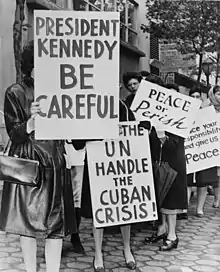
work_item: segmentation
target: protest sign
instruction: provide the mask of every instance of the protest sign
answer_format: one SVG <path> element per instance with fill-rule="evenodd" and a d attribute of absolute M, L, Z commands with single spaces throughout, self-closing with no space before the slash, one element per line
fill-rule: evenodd
<path fill-rule="evenodd" d="M 149 141 L 148 135 L 143 128 L 139 128 L 137 122 L 124 122 L 120 124 L 120 138 L 116 140 L 111 140 L 99 142 L 91 142 L 87 144 L 87 152 L 91 195 L 93 211 L 93 220 L 95 227 L 101 227 L 133 223 L 145 221 L 156 220 L 157 216 L 156 204 L 151 159 Z"/>
<path fill-rule="evenodd" d="M 82 138 L 87 139 L 104 139 L 118 136 L 119 88 L 119 38 L 120 24 L 119 13 L 115 12 L 57 11 L 51 11 L 35 10 L 34 15 L 35 63 L 35 100 L 41 103 L 41 113 L 36 119 L 36 139 L 78 139 Z"/>
<path fill-rule="evenodd" d="M 214 166 L 220 165 L 219 160 L 220 162 L 220 130 L 219 126 L 218 117 L 213 106 L 211 106 L 199 110 L 199 111 L 192 129 L 191 130 L 189 136 L 185 140 L 185 153 L 187 168 L 187 173 L 193 173 L 202 170 L 207 169 Z"/>
<path fill-rule="evenodd" d="M 155 127 L 162 125 L 165 129 L 167 131 L 185 138 L 188 136 L 191 127 L 195 119 L 195 116 L 201 104 L 201 101 L 179 93 L 173 90 L 168 89 L 153 83 L 141 80 L 142 81 L 133 101 L 131 108 L 134 113 L 137 121 L 146 120 L 151 122 Z"/>

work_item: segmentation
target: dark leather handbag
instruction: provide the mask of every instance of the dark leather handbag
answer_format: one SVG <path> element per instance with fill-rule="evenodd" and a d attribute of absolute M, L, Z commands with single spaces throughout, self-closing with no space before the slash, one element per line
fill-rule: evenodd
<path fill-rule="evenodd" d="M 168 162 L 161 161 L 162 153 L 162 149 L 160 152 L 160 156 L 159 160 L 154 163 L 153 165 L 154 181 L 156 193 L 157 203 L 158 207 L 161 208 L 161 206 L 165 198 L 177 175 L 177 172 L 171 167 L 170 166 Z"/>
<path fill-rule="evenodd" d="M 8 143 L 5 150 L 1 156 L 0 154 L 0 180 L 7 182 L 23 185 L 30 186 L 37 186 L 38 180 L 37 181 L 39 163 L 38 161 L 26 159 L 10 156 L 7 155 L 7 151 L 9 146 L 9 143 Z"/>

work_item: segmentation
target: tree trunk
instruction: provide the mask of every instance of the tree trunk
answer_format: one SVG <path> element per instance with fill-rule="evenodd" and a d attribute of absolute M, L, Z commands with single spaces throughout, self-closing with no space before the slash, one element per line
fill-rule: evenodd
<path fill-rule="evenodd" d="M 24 21 L 25 17 L 24 12 L 24 8 L 25 0 L 16 0 L 15 21 L 14 19 L 13 30 L 13 40 L 14 54 L 16 73 L 16 82 L 18 82 L 20 81 L 22 77 L 21 68 L 21 63 L 22 43 L 22 25 Z"/>
<path fill-rule="evenodd" d="M 201 78 L 202 70 L 202 64 L 203 58 L 203 54 L 199 54 L 199 67 L 198 74 L 197 83 L 199 83 Z"/>

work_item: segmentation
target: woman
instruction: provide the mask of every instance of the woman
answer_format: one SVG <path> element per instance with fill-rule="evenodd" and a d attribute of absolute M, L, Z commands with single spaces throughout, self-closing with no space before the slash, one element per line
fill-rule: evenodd
<path fill-rule="evenodd" d="M 81 208 L 81 215 L 86 218 L 92 218 L 92 208 L 90 191 L 88 170 L 87 157 L 86 157 L 84 169 L 83 185 L 82 189 Z M 103 232 L 103 228 L 98 228 L 98 229 L 93 226 L 93 234 L 95 242 L 95 255 L 93 264 L 94 268 L 94 271 L 99 272 L 103 272 L 105 271 L 104 267 L 102 251 Z M 123 251 L 126 264 L 127 267 L 132 270 L 136 269 L 136 262 L 130 248 L 130 225 L 124 225 L 120 226 L 123 242 L 123 247 L 124 245 Z M 120 121 L 134 121 L 135 119 L 132 112 L 128 109 L 124 102 L 120 101 L 119 108 L 119 117 Z M 82 140 L 76 140 L 72 143 L 77 151 L 85 147 L 86 141 Z"/>
<path fill-rule="evenodd" d="M 34 68 L 34 44 L 32 40 L 23 50 L 21 68 L 24 75 L 23 81 L 8 88 L 5 94 L 4 110 L 6 129 L 11 141 L 11 147 L 9 151 L 9 156 L 15 156 L 39 161 L 38 187 L 23 186 L 5 182 L 3 189 L 2 203 L 0 217 L 0 230 L 20 235 L 20 239 L 25 265 L 28 272 L 37 272 L 36 252 L 37 250 L 36 238 L 46 238 L 45 250 L 46 266 L 48 272 L 59 272 L 61 258 L 62 240 L 64 236 L 73 232 L 76 230 L 74 215 L 74 208 L 72 198 L 72 190 L 70 177 L 65 165 L 64 150 L 64 143 L 61 141 L 37 141 L 34 136 L 35 124 L 35 119 L 40 111 L 39 103 L 34 102 L 34 81 L 32 77 Z"/>
<path fill-rule="evenodd" d="M 161 251 L 168 251 L 177 248 L 179 240 L 176 234 L 176 227 L 177 213 L 178 213 L 187 208 L 187 188 L 186 171 L 186 167 L 184 145 L 184 139 L 176 135 L 167 132 L 157 131 L 157 135 L 159 139 L 157 139 L 154 145 L 154 148 L 157 148 L 156 154 L 157 160 L 161 155 L 161 160 L 169 163 L 170 167 L 171 167 L 177 172 L 177 176 L 170 188 L 162 204 L 160 211 L 162 215 L 161 219 L 161 223 L 159 226 L 156 234 L 152 236 L 145 239 L 145 243 L 154 243 L 162 239 L 165 240 L 163 244 L 160 248 Z M 167 84 L 166 87 L 171 89 L 178 92 L 178 86 L 175 84 Z M 159 144 L 157 143 L 159 140 Z"/>
<path fill-rule="evenodd" d="M 218 186 L 217 167 L 213 167 L 208 169 L 200 171 L 199 172 L 187 175 L 187 179 L 188 187 L 187 189 L 188 193 L 188 203 L 189 205 L 192 189 L 192 187 L 195 186 L 197 187 L 197 202 L 196 213 L 197 217 L 203 217 L 204 215 L 204 206 L 207 194 L 207 185 L 211 185 L 215 188 L 219 187 Z M 201 90 L 199 87 L 195 87 L 190 90 L 189 95 L 189 96 L 202 100 L 202 95 Z M 201 108 L 205 107 L 202 104 Z"/>
<path fill-rule="evenodd" d="M 141 82 L 142 78 L 142 77 L 139 73 L 135 72 L 128 72 L 123 75 L 123 81 L 124 85 L 130 94 L 127 97 L 125 101 L 126 105 L 130 108 L 131 104 L 132 104 L 133 100 Z"/>
<path fill-rule="evenodd" d="M 209 99 L 211 103 L 211 105 L 213 105 L 217 113 L 220 113 L 220 86 L 216 85 L 215 87 L 210 89 L 209 94 Z M 219 208 L 220 202 L 220 167 L 217 167 L 218 182 L 217 186 L 214 187 L 214 200 L 213 207 L 215 208 Z"/>

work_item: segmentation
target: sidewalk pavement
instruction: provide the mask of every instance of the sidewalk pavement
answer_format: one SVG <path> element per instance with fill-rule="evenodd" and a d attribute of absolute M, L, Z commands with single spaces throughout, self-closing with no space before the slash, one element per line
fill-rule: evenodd
<path fill-rule="evenodd" d="M 152 235 L 152 231 L 142 225 L 133 227 L 131 242 L 137 263 L 137 267 L 136 272 L 190 272 L 194 271 L 203 272 L 220 272 L 220 208 L 212 208 L 213 197 L 208 195 L 205 207 L 205 215 L 202 219 L 195 216 L 195 196 L 192 200 L 189 211 L 189 219 L 178 221 L 178 236 L 180 240 L 178 248 L 170 252 L 159 252 L 159 243 L 154 245 L 144 245 L 144 237 Z M 93 272 L 92 264 L 94 253 L 94 243 L 91 234 L 91 220 L 82 220 L 81 233 L 82 241 L 86 251 L 85 256 L 71 252 L 71 247 L 69 236 L 65 239 L 63 247 L 63 253 L 61 267 L 60 271 L 65 272 Z M 11 272 L 25 272 L 23 260 L 18 236 L 0 232 L 0 272 L 4 271 Z M 106 272 L 126 272 L 131 271 L 126 268 L 122 251 L 122 242 L 120 234 L 105 234 L 103 247 Z M 38 272 L 45 272 L 44 246 L 44 242 L 39 240 L 38 249 Z"/>

